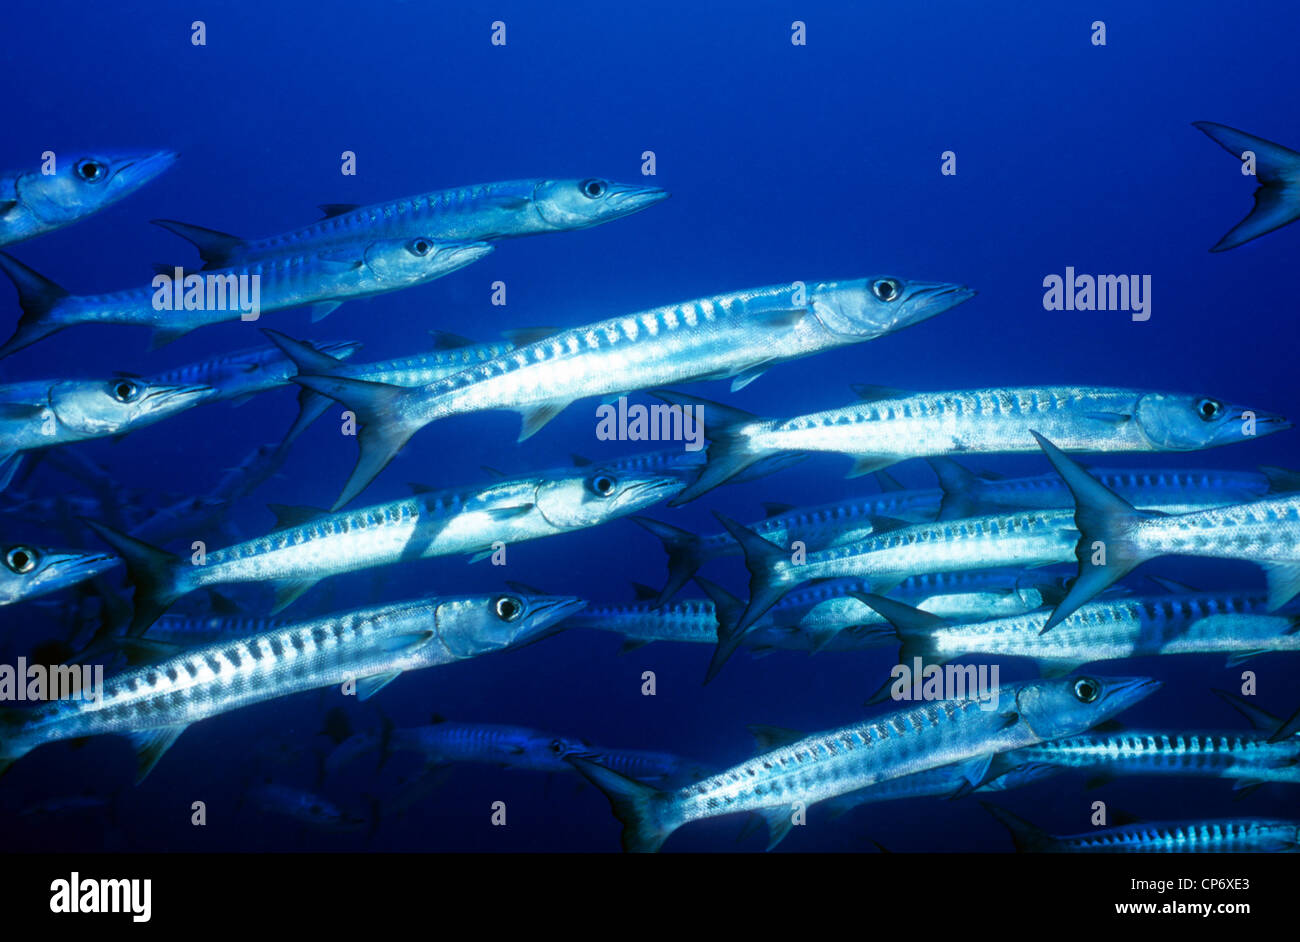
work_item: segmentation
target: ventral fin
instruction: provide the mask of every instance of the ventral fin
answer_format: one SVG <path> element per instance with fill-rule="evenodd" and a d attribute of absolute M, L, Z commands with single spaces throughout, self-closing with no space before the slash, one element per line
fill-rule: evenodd
<path fill-rule="evenodd" d="M 325 219 L 331 218 L 352 212 L 360 208 L 360 204 L 346 203 L 326 203 L 317 205 Z"/>
<path fill-rule="evenodd" d="M 135 783 L 140 784 L 148 775 L 166 752 L 186 729 L 187 725 L 178 725 L 146 730 L 129 734 L 128 737 L 136 751 L 137 761 Z"/>
<path fill-rule="evenodd" d="M 392 671 L 358 679 L 356 683 L 356 695 L 359 701 L 365 701 L 372 697 L 394 680 L 401 675 L 402 671 Z"/>
<path fill-rule="evenodd" d="M 538 432 L 570 404 L 570 400 L 562 400 L 543 403 L 520 410 L 522 423 L 518 441 L 523 442 Z"/>

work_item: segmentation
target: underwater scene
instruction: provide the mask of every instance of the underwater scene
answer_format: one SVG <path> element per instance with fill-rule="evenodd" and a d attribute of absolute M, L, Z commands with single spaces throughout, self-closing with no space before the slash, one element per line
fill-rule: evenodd
<path fill-rule="evenodd" d="M 4 850 L 22 852 L 1282 853 L 1300 850 L 1300 405 L 1295 346 L 1300 134 L 1293 94 L 1300 9 L 1288 2 L 1147 4 L 414 2 L 15 3 L 6 6 L 6 129 L 0 149 L 0 826 Z"/>

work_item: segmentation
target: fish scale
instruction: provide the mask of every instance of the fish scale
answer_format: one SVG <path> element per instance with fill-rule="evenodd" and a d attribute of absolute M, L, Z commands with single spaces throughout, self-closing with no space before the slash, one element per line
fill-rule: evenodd
<path fill-rule="evenodd" d="M 1200 733 L 1136 730 L 1106 735 L 1091 734 L 1028 747 L 1023 753 L 1025 761 L 1039 762 L 1075 769 L 1093 769 L 1126 774 L 1206 774 L 1255 782 L 1284 782 L 1300 784 L 1300 738 L 1293 736 L 1278 742 L 1269 742 L 1269 735 L 1234 732 Z"/>
<path fill-rule="evenodd" d="M 1199 852 L 1238 853 L 1297 849 L 1297 823 L 1285 821 L 1241 818 L 1211 821 L 1128 826 L 1106 830 L 1099 833 L 1051 837 L 1050 851 L 1078 853 L 1101 852 L 1141 853 Z"/>

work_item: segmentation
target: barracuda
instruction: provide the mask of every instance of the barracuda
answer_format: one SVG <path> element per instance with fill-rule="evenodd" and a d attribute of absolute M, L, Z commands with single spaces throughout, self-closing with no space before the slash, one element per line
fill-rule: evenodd
<path fill-rule="evenodd" d="M 1275 467 L 1264 467 L 1258 471 L 1155 469 L 1146 470 L 1090 469 L 1091 475 L 1136 507 L 1170 513 L 1179 513 L 1256 500 L 1266 496 L 1300 490 L 1300 473 Z M 1017 511 L 1074 508 L 1074 498 L 1060 476 L 1054 473 L 1020 478 L 989 478 L 970 471 L 948 458 L 929 458 L 929 462 L 938 477 L 943 494 L 939 520 Z"/>
<path fill-rule="evenodd" d="M 1069 562 L 1079 536 L 1068 511 L 1043 511 L 1019 514 L 978 517 L 907 526 L 877 519 L 875 532 L 864 540 L 807 553 L 798 562 L 790 550 L 776 545 L 720 514 L 715 514 L 742 547 L 750 574 L 750 600 L 735 624 L 720 626 L 719 654 L 724 658 L 735 645 L 764 612 L 797 586 L 817 579 L 863 578 L 879 593 L 888 592 L 909 575 L 1007 567 L 1026 569 Z"/>
<path fill-rule="evenodd" d="M 1170 515 L 1137 509 L 1101 484 L 1045 438 L 1034 432 L 1045 453 L 1068 485 L 1076 501 L 1075 519 L 1080 532 L 1075 553 L 1080 571 L 1069 592 L 1049 618 L 1043 630 L 1052 629 L 1091 598 L 1146 561 L 1166 554 L 1247 560 L 1265 567 L 1268 583 L 1268 609 L 1276 610 L 1300 592 L 1300 495 L 1277 497 L 1240 504 Z"/>
<path fill-rule="evenodd" d="M 733 391 L 747 384 L 776 363 L 876 338 L 950 309 L 974 295 L 970 289 L 954 284 L 906 282 L 890 277 L 804 284 L 799 282 L 722 295 L 651 309 L 564 331 L 426 386 L 410 388 L 323 375 L 301 375 L 295 382 L 342 402 L 357 415 L 361 425 L 358 462 L 335 507 L 342 506 L 362 491 L 421 427 L 451 415 L 498 409 L 518 410 L 523 419 L 519 441 L 529 438 L 573 401 L 688 381 L 731 378 Z"/>
<path fill-rule="evenodd" d="M 93 439 L 117 436 L 184 411 L 210 398 L 216 391 L 208 385 L 179 385 L 118 375 L 108 379 L 47 380 L 0 386 L 0 461 L 6 461 L 18 453 Z"/>
<path fill-rule="evenodd" d="M 854 580 L 823 583 L 790 593 L 772 608 L 743 637 L 740 643 L 759 654 L 776 648 L 810 653 L 856 651 L 877 648 L 889 640 L 871 628 L 885 623 L 882 617 L 851 593 L 866 588 L 866 583 Z M 718 644 L 718 622 L 735 622 L 745 605 L 721 587 L 698 576 L 696 580 L 709 596 L 708 600 L 689 600 L 663 607 L 653 600 L 621 605 L 590 606 L 565 625 L 569 628 L 586 628 L 622 634 L 624 652 L 656 641 Z M 982 617 L 1031 611 L 1043 606 L 1045 598 L 1060 596 L 1056 587 L 1022 585 L 1023 573 L 973 573 L 911 578 L 900 585 L 896 594 L 929 611 L 952 617 Z M 704 683 L 711 681 L 723 663 L 711 663 Z M 653 591 L 638 586 L 642 598 L 654 595 Z"/>
<path fill-rule="evenodd" d="M 277 507 L 283 527 L 269 535 L 206 553 L 200 566 L 95 522 L 86 522 L 124 558 L 135 592 L 131 633 L 142 633 L 174 600 L 202 587 L 241 582 L 277 582 L 275 613 L 283 609 L 316 582 L 328 576 L 408 560 L 466 553 L 487 557 L 496 541 L 510 544 L 585 528 L 634 512 L 667 497 L 683 486 L 680 478 L 663 475 L 617 475 L 600 468 L 539 473 L 471 488 L 417 494 L 413 497 L 334 515 L 308 508 Z"/>
<path fill-rule="evenodd" d="M 1010 833 L 1017 851 L 1059 853 L 1207 853 L 1300 852 L 1300 822 L 1254 818 L 1235 818 L 1188 822 L 1169 822 L 1129 825 L 1076 835 L 1053 835 L 1007 811 L 987 803 L 982 804 Z"/>
<path fill-rule="evenodd" d="M 70 326 L 85 324 L 137 325 L 152 328 L 155 348 L 200 327 L 305 305 L 314 305 L 313 319 L 320 320 L 346 299 L 361 298 L 426 283 L 480 259 L 493 250 L 488 243 L 439 243 L 421 236 L 412 240 L 359 243 L 316 254 L 281 256 L 190 277 L 204 278 L 199 308 L 161 309 L 155 304 L 160 291 L 170 294 L 173 288 L 156 284 L 107 294 L 75 296 L 6 254 L 0 252 L 0 267 L 16 285 L 23 314 L 14 333 L 0 349 L 1 358 Z M 240 306 L 245 292 L 257 299 L 246 311 Z"/>
<path fill-rule="evenodd" d="M 1183 654 L 1227 654 L 1230 667 L 1263 653 L 1300 651 L 1300 616 L 1267 615 L 1265 597 L 1228 593 L 1185 594 L 1097 601 L 1079 608 L 1048 633 L 1043 633 L 1051 609 L 985 620 L 954 622 L 896 601 L 867 593 L 854 593 L 893 625 L 900 643 L 900 662 L 909 663 L 916 657 L 941 662 L 969 655 L 1024 657 L 1036 660 L 1046 676 L 1060 675 L 1087 663 L 1136 657 Z"/>
<path fill-rule="evenodd" d="M 939 701 L 815 735 L 771 751 L 675 792 L 661 791 L 629 779 L 586 759 L 570 756 L 568 760 L 605 793 L 617 818 L 624 824 L 623 849 L 636 852 L 655 852 L 674 831 L 689 822 L 742 811 L 759 811 L 774 831 L 785 826 L 797 801 L 807 805 L 916 772 L 987 757 L 1041 741 L 1080 732 L 1103 721 L 1153 692 L 1160 684 L 1148 678 L 1079 678 L 1009 684 L 997 690 L 996 709 L 977 699 Z"/>
<path fill-rule="evenodd" d="M 1203 396 L 1102 387 L 1054 386 L 986 389 L 915 394 L 874 387 L 858 387 L 866 401 L 852 406 L 798 416 L 787 420 L 763 419 L 728 406 L 704 401 L 704 431 L 710 442 L 705 470 L 674 503 L 685 503 L 712 489 L 755 460 L 783 452 L 834 452 L 855 458 L 850 477 L 865 474 L 909 458 L 978 453 L 1026 453 L 1038 450 L 1030 428 L 1045 430 L 1064 450 L 1090 452 L 1155 452 L 1186 451 L 1219 446 L 1290 428 L 1285 418 Z M 700 400 L 671 393 L 658 394 L 668 402 L 683 406 Z"/>
<path fill-rule="evenodd" d="M 630 215 L 666 199 L 670 193 L 655 187 L 615 183 L 597 178 L 582 180 L 529 179 L 481 184 L 436 191 L 364 207 L 347 204 L 321 205 L 326 217 L 316 223 L 272 237 L 251 240 L 171 220 L 154 220 L 154 223 L 193 243 L 209 267 L 285 254 L 293 254 L 356 241 L 424 237 L 457 242 L 491 240 L 584 229 Z"/>
<path fill-rule="evenodd" d="M 86 736 L 110 734 L 128 735 L 138 752 L 137 782 L 141 781 L 186 728 L 197 721 L 257 703 L 308 690 L 356 681 L 358 697 L 365 700 L 406 671 L 443 665 L 524 644 L 537 639 L 584 603 L 572 598 L 509 594 L 421 599 L 338 614 L 238 640 L 188 650 L 178 656 L 108 678 L 98 699 L 54 701 L 31 710 L 0 709 L 0 771 L 41 744 Z"/>
<path fill-rule="evenodd" d="M 7 245 L 67 226 L 99 211 L 129 195 L 155 178 L 175 162 L 177 155 L 169 151 L 133 153 L 64 153 L 56 158 L 53 173 L 45 174 L 44 168 L 0 175 L 0 245 Z"/>
<path fill-rule="evenodd" d="M 1248 215 L 1219 240 L 1210 251 L 1217 252 L 1229 250 L 1290 223 L 1300 217 L 1300 153 L 1259 137 L 1214 122 L 1193 122 L 1195 126 L 1238 160 L 1243 160 L 1248 152 L 1252 156 L 1253 164 L 1252 178 L 1258 182 L 1254 207 Z"/>
<path fill-rule="evenodd" d="M 1117 775 L 1167 775 L 1232 779 L 1236 790 L 1243 795 L 1266 783 L 1300 784 L 1300 711 L 1285 721 L 1233 694 L 1216 691 L 1222 698 L 1249 719 L 1256 732 L 1205 732 L 1124 730 L 1102 734 L 1096 732 L 1028 747 L 1022 751 L 1027 761 L 1044 763 L 1057 768 L 1094 773 L 1094 784 Z"/>
<path fill-rule="evenodd" d="M 256 394 L 288 384 L 296 369 L 294 363 L 275 346 L 244 349 L 213 358 L 184 365 L 146 378 L 147 384 L 199 384 L 212 387 L 214 391 L 207 401 L 233 401 L 240 405 Z M 323 343 L 318 347 L 305 346 L 322 356 L 326 356 L 341 362 L 354 355 L 362 345 L 354 342 Z"/>
<path fill-rule="evenodd" d="M 8 605 L 49 594 L 92 579 L 119 565 L 120 560 L 107 554 L 58 550 L 26 544 L 0 542 L 0 605 Z"/>

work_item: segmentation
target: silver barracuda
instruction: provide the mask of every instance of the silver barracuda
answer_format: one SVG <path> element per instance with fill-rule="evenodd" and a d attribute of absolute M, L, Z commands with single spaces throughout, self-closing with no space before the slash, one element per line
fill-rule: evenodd
<path fill-rule="evenodd" d="M 236 267 L 196 274 L 177 269 L 160 273 L 149 286 L 106 294 L 75 296 L 11 257 L 0 252 L 0 267 L 16 285 L 23 314 L 12 337 L 0 348 L 1 358 L 67 327 L 85 324 L 137 325 L 152 328 L 155 348 L 202 326 L 235 320 L 256 320 L 261 314 L 306 305 L 314 306 L 313 317 L 318 321 L 345 300 L 365 297 L 426 283 L 470 264 L 493 251 L 488 243 L 443 243 L 421 238 L 352 244 L 316 254 L 279 256 Z"/>
<path fill-rule="evenodd" d="M 1053 835 L 1007 811 L 985 802 L 984 806 L 1010 833 L 1017 851 L 1057 853 L 1213 853 L 1300 852 L 1300 821 L 1253 818 L 1232 818 L 1201 821 L 1143 823 L 1103 829 L 1078 835 Z"/>
<path fill-rule="evenodd" d="M 158 176 L 175 162 L 177 155 L 169 151 L 131 153 L 67 152 L 56 155 L 52 173 L 45 173 L 43 167 L 0 175 L 0 245 L 7 245 L 67 226 L 99 211 L 129 195 Z"/>
<path fill-rule="evenodd" d="M 1259 137 L 1214 122 L 1193 122 L 1195 126 L 1238 160 L 1243 160 L 1248 152 L 1253 156 L 1253 177 L 1258 183 L 1253 210 L 1211 248 L 1211 252 L 1226 251 L 1295 221 L 1300 215 L 1300 153 Z"/>
<path fill-rule="evenodd" d="M 1046 439 L 1034 432 L 1043 449 L 1072 492 L 1076 502 L 1075 520 L 1080 532 L 1077 547 L 1078 575 L 1065 598 L 1057 607 L 1043 628 L 1049 631 L 1100 592 L 1146 561 L 1167 554 L 1253 561 L 1264 568 L 1268 579 L 1268 608 L 1275 611 L 1300 592 L 1300 495 L 1281 496 L 1245 503 L 1169 515 L 1137 509 L 1105 487 Z"/>
<path fill-rule="evenodd" d="M 898 521 L 877 520 L 873 534 L 862 540 L 801 554 L 777 545 L 720 514 L 714 514 L 741 545 L 750 574 L 750 598 L 741 617 L 734 624 L 720 626 L 720 654 L 725 642 L 733 647 L 760 616 L 794 588 L 814 580 L 838 578 L 862 578 L 880 594 L 887 593 L 907 576 L 1004 567 L 1026 569 L 1070 562 L 1079 537 L 1069 510 L 1052 510 L 906 525 Z"/>
<path fill-rule="evenodd" d="M 983 620 L 954 621 L 909 606 L 899 601 L 859 592 L 859 598 L 892 624 L 900 642 L 900 661 L 911 664 L 913 657 L 939 663 L 964 656 L 1023 657 L 1035 660 L 1046 677 L 1060 675 L 1088 663 L 1137 657 L 1183 654 L 1226 654 L 1229 667 L 1264 653 L 1300 652 L 1300 616 L 1268 614 L 1265 597 L 1230 593 L 1178 594 L 1098 600 L 1080 607 L 1049 632 L 1043 633 L 1052 609 Z"/>
<path fill-rule="evenodd" d="M 523 421 L 519 441 L 529 438 L 572 402 L 681 382 L 731 378 L 733 389 L 740 389 L 776 363 L 879 337 L 948 310 L 973 296 L 974 291 L 957 284 L 910 282 L 886 277 L 804 284 L 799 282 L 743 291 L 656 308 L 566 330 L 426 386 L 410 388 L 323 375 L 300 375 L 295 382 L 342 402 L 357 415 L 361 425 L 358 463 L 335 507 L 344 505 L 366 487 L 416 431 L 433 421 L 453 415 L 499 409 L 519 411 Z M 661 438 L 683 438 L 693 432 L 681 410 L 657 405 L 654 421 Z"/>
<path fill-rule="evenodd" d="M 326 217 L 313 224 L 271 237 L 248 240 L 217 231 L 170 220 L 153 220 L 158 225 L 194 243 L 206 265 L 215 267 L 283 254 L 291 254 L 359 241 L 424 237 L 453 242 L 483 241 L 584 229 L 630 215 L 666 199 L 670 193 L 656 187 L 617 183 L 597 178 L 581 180 L 529 179 L 488 183 L 436 191 L 372 205 L 328 204 L 320 206 Z"/>
<path fill-rule="evenodd" d="M 135 588 L 131 633 L 140 633 L 175 600 L 200 588 L 233 583 L 276 583 L 276 613 L 324 577 L 409 560 L 459 554 L 488 558 L 495 542 L 510 544 L 587 528 L 636 511 L 668 497 L 683 485 L 679 477 L 648 474 L 616 474 L 597 467 L 538 473 L 457 490 L 433 491 L 359 510 L 331 514 L 311 508 L 272 506 L 281 519 L 281 528 L 266 536 L 207 552 L 201 566 L 92 521 L 86 522 L 126 560 L 128 574 Z"/>
<path fill-rule="evenodd" d="M 605 793 L 617 818 L 624 824 L 623 849 L 636 852 L 655 852 L 674 831 L 689 822 L 737 812 L 756 811 L 764 816 L 772 833 L 784 828 L 797 802 L 807 805 L 905 775 L 1001 753 L 1027 745 L 1080 732 L 1103 721 L 1155 691 L 1159 683 L 1148 678 L 1078 677 L 1005 685 L 990 691 L 991 699 L 949 699 L 891 713 L 877 719 L 813 735 L 761 755 L 675 792 L 662 791 L 631 780 L 584 758 L 570 756 L 568 760 Z M 985 778 L 986 761 L 975 782 Z"/>
<path fill-rule="evenodd" d="M 43 380 L 0 386 L 0 455 L 5 459 L 18 453 L 93 439 L 117 436 L 187 410 L 211 397 L 216 391 L 210 386 L 158 383 L 125 375 L 119 375 L 106 379 Z"/>
<path fill-rule="evenodd" d="M 245 349 L 185 365 L 149 376 L 144 381 L 150 384 L 199 384 L 212 387 L 214 391 L 208 401 L 233 401 L 237 406 L 261 392 L 287 385 L 297 369 L 292 360 L 285 356 L 277 346 Z M 323 343 L 317 347 L 305 346 L 323 356 L 328 356 L 341 362 L 354 355 L 362 345 L 354 342 Z"/>
<path fill-rule="evenodd" d="M 219 644 L 191 648 L 172 658 L 110 677 L 97 698 L 55 701 L 30 709 L 0 709 L 0 771 L 41 744 L 86 736 L 113 734 L 129 736 L 138 752 L 137 781 L 141 780 L 187 727 L 199 720 L 298 692 L 355 681 L 358 698 L 366 699 L 406 671 L 452 663 L 535 641 L 584 603 L 577 599 L 514 593 L 421 599 L 338 614 Z"/>
<path fill-rule="evenodd" d="M 22 543 L 0 541 L 0 598 L 0 605 L 8 605 L 45 595 L 92 579 L 119 565 L 120 559 L 107 554 L 59 550 Z"/>
<path fill-rule="evenodd" d="M 1282 417 L 1234 405 L 1212 397 L 1105 387 L 1051 386 L 912 393 L 876 387 L 858 387 L 864 401 L 854 405 L 785 419 L 762 419 L 732 407 L 703 402 L 704 428 L 709 443 L 707 462 L 699 477 L 674 503 L 685 503 L 712 489 L 757 459 L 785 452 L 831 452 L 855 458 L 850 477 L 875 471 L 908 458 L 978 453 L 1029 453 L 1038 450 L 1030 428 L 1043 430 L 1066 451 L 1099 452 L 1161 452 L 1198 450 L 1246 440 L 1290 427 Z M 701 401 L 673 393 L 658 394 L 673 405 L 685 406 Z"/>
<path fill-rule="evenodd" d="M 1277 494 L 1300 491 L 1300 474 L 1283 468 L 1263 467 L 1259 471 L 1158 469 L 1089 469 L 1094 478 L 1137 507 L 1176 513 L 1250 501 Z M 947 457 L 927 459 L 939 479 L 943 497 L 938 519 L 949 519 L 1003 512 L 1073 508 L 1074 498 L 1060 476 L 1054 473 L 1016 478 L 987 477 L 967 469 Z"/>
<path fill-rule="evenodd" d="M 852 593 L 868 586 L 860 580 L 835 580 L 790 592 L 740 638 L 740 643 L 757 654 L 779 649 L 815 653 L 868 650 L 881 647 L 893 640 L 874 629 L 884 624 L 884 619 Z M 679 642 L 718 645 L 718 624 L 736 622 L 745 605 L 720 586 L 699 577 L 695 579 L 710 597 L 662 606 L 655 600 L 616 605 L 590 605 L 566 624 L 566 628 L 586 628 L 616 633 L 624 637 L 623 652 L 654 642 Z M 1034 610 L 1061 594 L 1056 587 L 1025 585 L 1023 573 L 994 571 L 920 577 L 904 581 L 895 593 L 930 612 L 944 613 L 949 617 L 990 617 Z M 725 659 L 711 661 L 704 683 L 712 681 Z M 645 587 L 637 587 L 642 599 L 650 599 L 655 593 Z M 726 647 L 727 657 L 734 648 Z"/>

